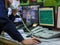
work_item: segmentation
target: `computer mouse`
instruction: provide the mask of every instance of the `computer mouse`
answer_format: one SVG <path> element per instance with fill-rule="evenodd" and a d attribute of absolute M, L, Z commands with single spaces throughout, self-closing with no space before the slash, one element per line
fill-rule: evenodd
<path fill-rule="evenodd" d="M 41 41 L 37 39 L 33 39 L 35 40 L 41 43 Z"/>

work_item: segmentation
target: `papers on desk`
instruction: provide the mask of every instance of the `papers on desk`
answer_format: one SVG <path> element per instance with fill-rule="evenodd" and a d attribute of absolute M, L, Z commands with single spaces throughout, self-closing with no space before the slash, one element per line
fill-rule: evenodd
<path fill-rule="evenodd" d="M 17 18 L 13 21 L 16 22 L 21 22 L 23 20 L 21 18 Z"/>
<path fill-rule="evenodd" d="M 54 38 L 52 39 L 40 39 L 41 43 L 36 45 L 60 45 L 60 38 Z"/>
<path fill-rule="evenodd" d="M 26 38 L 28 37 L 25 37 L 29 35 L 23 31 L 25 30 L 21 29 L 17 31 L 19 31 L 20 32 L 24 39 L 28 39 L 32 37 L 30 37 Z"/>
<path fill-rule="evenodd" d="M 24 39 L 29 39 L 25 36 L 29 35 L 25 33 L 23 29 L 19 29 L 18 32 L 22 35 Z M 7 39 L 14 40 L 6 33 L 4 33 L 4 37 L 6 37 Z M 30 37 L 29 36 L 29 38 L 30 38 Z"/>

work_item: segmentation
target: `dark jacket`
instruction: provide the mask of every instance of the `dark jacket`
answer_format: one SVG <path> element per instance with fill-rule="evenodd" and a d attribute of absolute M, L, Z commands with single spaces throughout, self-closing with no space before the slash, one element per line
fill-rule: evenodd
<path fill-rule="evenodd" d="M 24 39 L 21 35 L 17 30 L 15 26 L 12 22 L 13 21 L 10 21 L 8 17 L 5 15 L 7 15 L 7 11 L 5 7 L 5 2 L 4 4 L 5 0 L 0 0 L 0 34 L 2 30 L 3 31 L 4 31 L 8 33 L 13 39 L 19 41 L 20 43 L 23 39 L 24 41 Z"/>
<path fill-rule="evenodd" d="M 5 7 L 5 0 L 0 0 L 0 17 L 8 14 L 6 13 L 8 12 L 6 8 Z"/>

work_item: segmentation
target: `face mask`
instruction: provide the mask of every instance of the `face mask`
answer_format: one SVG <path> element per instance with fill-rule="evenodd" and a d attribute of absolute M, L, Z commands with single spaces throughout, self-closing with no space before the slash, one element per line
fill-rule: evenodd
<path fill-rule="evenodd" d="M 13 9 L 18 9 L 18 7 L 20 4 L 20 2 L 15 0 L 13 0 L 13 4 L 12 2 L 11 7 Z"/>

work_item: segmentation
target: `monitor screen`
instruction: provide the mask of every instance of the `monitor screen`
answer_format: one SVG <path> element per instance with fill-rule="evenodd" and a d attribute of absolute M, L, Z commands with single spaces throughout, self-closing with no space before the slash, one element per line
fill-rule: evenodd
<path fill-rule="evenodd" d="M 53 7 L 42 7 L 44 8 L 39 8 L 39 24 L 43 26 L 54 26 L 54 12 Z"/>
<path fill-rule="evenodd" d="M 21 6 L 33 4 L 38 4 L 43 3 L 44 0 L 20 0 L 20 4 Z"/>
<path fill-rule="evenodd" d="M 29 0 L 20 0 L 20 5 L 29 5 Z"/>
<path fill-rule="evenodd" d="M 38 12 L 38 8 L 41 6 L 39 5 L 31 5 L 27 6 L 23 6 L 23 18 L 26 19 L 26 23 L 33 24 L 34 23 L 38 23 L 38 14 L 39 16 Z"/>

